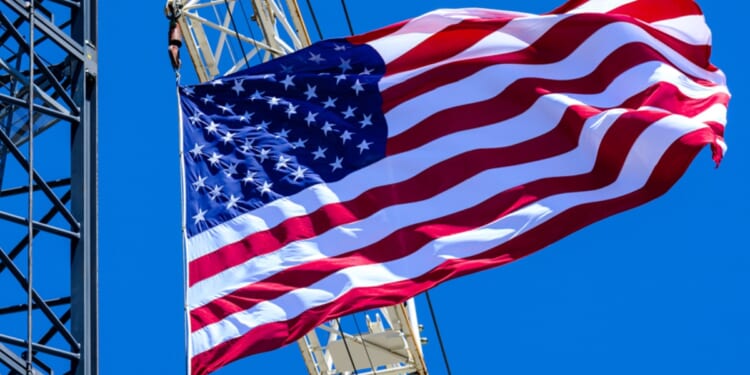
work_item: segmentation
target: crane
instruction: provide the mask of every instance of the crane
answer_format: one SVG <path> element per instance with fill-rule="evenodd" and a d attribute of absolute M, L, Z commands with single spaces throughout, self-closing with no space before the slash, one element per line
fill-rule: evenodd
<path fill-rule="evenodd" d="M 278 0 L 167 0 L 165 12 L 170 22 L 169 40 L 172 65 L 178 70 L 181 64 L 179 49 L 184 45 L 198 80 L 203 83 L 251 65 L 264 62 L 308 46 L 311 42 L 300 8 L 296 0 L 287 0 L 283 3 Z M 341 319 L 335 319 L 325 323 L 298 340 L 298 345 L 309 375 L 350 374 L 427 374 L 422 348 L 423 340 L 417 318 L 415 303 L 413 299 L 403 304 L 385 307 L 365 313 L 365 329 L 361 331 L 355 319 L 356 329 L 343 323 Z"/>

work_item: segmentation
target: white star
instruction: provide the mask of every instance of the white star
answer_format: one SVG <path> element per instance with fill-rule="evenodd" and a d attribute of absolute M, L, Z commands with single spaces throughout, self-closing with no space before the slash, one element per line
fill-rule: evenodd
<path fill-rule="evenodd" d="M 357 95 L 358 97 L 359 92 L 364 91 L 364 89 L 362 85 L 358 79 L 357 79 L 355 83 L 351 88 L 355 91 L 355 95 Z"/>
<path fill-rule="evenodd" d="M 192 96 L 194 93 L 194 88 L 192 87 L 183 87 L 183 89 L 182 90 L 185 95 Z"/>
<path fill-rule="evenodd" d="M 252 151 L 252 147 L 254 140 L 250 139 L 245 139 L 245 140 L 244 144 L 240 147 L 241 152 L 246 153 L 248 153 L 251 149 Z"/>
<path fill-rule="evenodd" d="M 296 110 L 299 106 L 300 105 L 293 105 L 290 103 L 289 102 L 288 107 L 285 112 L 288 116 L 288 118 L 289 118 L 293 117 L 291 116 L 297 113 Z"/>
<path fill-rule="evenodd" d="M 290 130 L 286 129 L 281 129 L 281 131 L 275 134 L 275 137 L 278 138 L 282 138 L 286 139 L 288 137 Z"/>
<path fill-rule="evenodd" d="M 199 175 L 198 178 L 198 180 L 192 183 L 196 191 L 199 191 L 200 189 L 206 187 L 205 182 L 207 179 L 207 177 L 203 177 Z"/>
<path fill-rule="evenodd" d="M 345 119 L 347 119 L 351 117 L 354 117 L 354 111 L 358 108 L 356 107 L 347 106 L 347 110 L 341 113 L 343 114 Z"/>
<path fill-rule="evenodd" d="M 235 114 L 233 110 L 234 104 L 231 105 L 227 103 L 223 106 L 221 105 L 217 106 L 222 110 L 222 114 L 228 112 L 232 115 L 236 115 Z"/>
<path fill-rule="evenodd" d="M 326 121 L 323 126 L 322 129 L 322 130 L 327 137 L 328 132 L 331 131 L 336 131 L 332 128 L 336 125 Z"/>
<path fill-rule="evenodd" d="M 275 167 L 275 169 L 280 171 L 283 168 L 288 168 L 288 164 L 287 163 L 292 160 L 291 159 L 290 157 L 285 157 L 284 155 L 280 155 L 277 163 Z"/>
<path fill-rule="evenodd" d="M 343 158 L 337 157 L 336 156 L 336 160 L 332 163 L 329 163 L 329 164 L 332 168 L 332 172 L 333 172 L 337 169 L 343 168 L 342 167 Z"/>
<path fill-rule="evenodd" d="M 360 151 L 360 155 L 361 154 L 366 150 L 369 150 L 369 146 L 374 142 L 368 142 L 365 140 L 363 140 L 360 144 L 356 146 Z"/>
<path fill-rule="evenodd" d="M 264 99 L 263 94 L 265 93 L 258 90 L 255 90 L 255 91 L 249 98 L 251 101 L 260 100 Z"/>
<path fill-rule="evenodd" d="M 269 104 L 270 108 L 273 108 L 274 106 L 279 104 L 280 100 L 280 98 L 274 97 L 273 96 L 269 98 L 267 102 Z"/>
<path fill-rule="evenodd" d="M 352 133 L 347 130 L 346 130 L 341 134 L 340 138 L 342 139 L 342 143 L 345 144 L 346 142 L 347 141 L 351 139 L 351 135 L 354 133 Z"/>
<path fill-rule="evenodd" d="M 342 70 L 342 73 L 345 73 L 347 70 L 351 70 L 352 68 L 350 64 L 351 60 L 350 59 L 346 59 L 340 58 L 341 63 L 338 67 Z"/>
<path fill-rule="evenodd" d="M 371 119 L 372 115 L 363 115 L 363 119 L 358 123 L 361 125 L 361 128 L 365 128 L 367 126 L 373 125 Z"/>
<path fill-rule="evenodd" d="M 249 170 L 247 170 L 246 175 L 242 180 L 244 184 L 248 183 L 252 183 L 255 182 L 255 177 L 257 174 L 257 172 L 253 172 Z"/>
<path fill-rule="evenodd" d="M 284 64 L 281 64 L 281 72 L 284 73 L 291 73 L 293 70 L 291 66 L 288 66 Z"/>
<path fill-rule="evenodd" d="M 250 113 L 246 111 L 245 112 L 244 114 L 240 116 L 239 121 L 243 122 L 247 122 L 249 123 L 254 113 Z"/>
<path fill-rule="evenodd" d="M 297 170 L 292 173 L 293 178 L 296 183 L 299 179 L 300 179 L 304 178 L 304 174 L 307 170 L 307 168 L 303 168 L 300 166 L 298 166 Z"/>
<path fill-rule="evenodd" d="M 308 60 L 316 63 L 319 64 L 323 61 L 325 61 L 325 58 L 322 58 L 320 54 L 313 54 L 311 51 L 310 53 L 310 57 Z"/>
<path fill-rule="evenodd" d="M 344 80 L 348 77 L 346 75 L 342 73 L 343 74 L 337 75 L 333 78 L 336 78 L 336 84 L 340 84 L 338 83 L 342 80 Z"/>
<path fill-rule="evenodd" d="M 348 48 L 344 45 L 335 45 L 334 50 L 337 51 L 342 51 L 347 49 Z"/>
<path fill-rule="evenodd" d="M 239 203 L 240 198 L 236 197 L 232 194 L 231 196 L 230 194 L 229 200 L 226 205 L 226 209 L 231 209 L 237 206 L 238 201 Z"/>
<path fill-rule="evenodd" d="M 307 90 L 304 94 L 306 95 L 306 99 L 309 100 L 310 100 L 313 98 L 317 98 L 317 96 L 316 92 L 317 86 L 312 86 L 308 84 L 307 85 Z"/>
<path fill-rule="evenodd" d="M 264 120 L 256 126 L 256 130 L 267 130 L 268 127 L 271 123 L 267 121 Z"/>
<path fill-rule="evenodd" d="M 309 140 L 305 139 L 298 138 L 298 140 L 291 144 L 293 149 L 300 148 L 304 148 L 306 143 Z"/>
<path fill-rule="evenodd" d="M 319 113 L 308 112 L 307 117 L 306 115 L 305 121 L 307 124 L 309 126 L 316 121 L 316 117 L 318 114 Z"/>
<path fill-rule="evenodd" d="M 371 69 L 364 67 L 366 68 L 364 68 L 362 73 L 359 74 L 361 75 L 370 75 L 374 70 L 375 69 Z"/>
<path fill-rule="evenodd" d="M 261 195 L 272 192 L 271 191 L 271 187 L 273 186 L 273 184 L 268 182 L 269 181 L 265 181 L 262 186 L 258 186 L 257 188 L 260 192 Z"/>
<path fill-rule="evenodd" d="M 240 79 L 238 79 L 234 81 L 234 86 L 233 84 L 232 90 L 235 91 L 238 96 L 240 95 L 240 93 L 245 91 L 245 90 L 242 84 L 243 84 L 244 80 Z"/>
<path fill-rule="evenodd" d="M 194 156 L 192 157 L 197 157 L 202 154 L 202 151 L 205 146 L 206 145 L 200 145 L 196 143 L 195 143 L 194 147 L 188 152 Z"/>
<path fill-rule="evenodd" d="M 205 103 L 203 104 L 208 104 L 209 102 L 213 102 L 213 100 L 214 96 L 209 94 L 208 94 L 204 97 L 200 99 Z"/>
<path fill-rule="evenodd" d="M 221 196 L 221 191 L 223 188 L 222 186 L 216 185 L 209 191 L 209 197 L 211 200 L 215 200 L 220 194 Z"/>
<path fill-rule="evenodd" d="M 265 161 L 265 160 L 269 158 L 270 149 L 261 149 L 259 156 L 261 163 Z"/>
<path fill-rule="evenodd" d="M 313 152 L 314 158 L 314 160 L 316 160 L 320 158 L 325 158 L 325 153 L 327 150 L 327 148 L 323 148 L 319 146 L 317 150 Z"/>
<path fill-rule="evenodd" d="M 221 138 L 223 142 L 226 146 L 226 144 L 233 141 L 234 133 L 227 131 L 227 133 L 223 136 Z"/>
<path fill-rule="evenodd" d="M 218 133 L 218 130 L 219 124 L 212 121 L 211 121 L 207 127 L 206 128 L 206 129 L 209 134 L 214 133 Z"/>
<path fill-rule="evenodd" d="M 230 178 L 235 174 L 237 174 L 237 166 L 239 166 L 235 163 L 234 163 L 225 169 L 224 173 L 226 177 Z"/>
<path fill-rule="evenodd" d="M 189 117 L 189 120 L 191 124 L 195 124 L 195 123 L 200 121 L 200 115 L 201 117 L 202 113 L 198 112 Z"/>
<path fill-rule="evenodd" d="M 284 87 L 286 91 L 289 87 L 290 86 L 294 87 L 295 85 L 293 81 L 293 80 L 295 76 L 293 75 L 287 75 L 285 79 L 280 82 L 284 85 Z"/>
<path fill-rule="evenodd" d="M 212 166 L 214 166 L 219 163 L 219 162 L 222 157 L 222 155 L 215 152 L 213 152 L 211 156 L 208 160 Z"/>
<path fill-rule="evenodd" d="M 207 212 L 207 211 L 200 209 L 199 209 L 198 213 L 192 217 L 194 220 L 194 225 L 196 225 L 196 226 L 201 222 L 205 221 L 205 215 Z"/>
<path fill-rule="evenodd" d="M 327 100 L 324 103 L 324 108 L 335 107 L 335 102 L 336 102 L 338 98 L 333 98 L 329 96 Z"/>
<path fill-rule="evenodd" d="M 223 85 L 223 81 L 221 79 L 218 79 L 211 81 L 212 86 Z"/>

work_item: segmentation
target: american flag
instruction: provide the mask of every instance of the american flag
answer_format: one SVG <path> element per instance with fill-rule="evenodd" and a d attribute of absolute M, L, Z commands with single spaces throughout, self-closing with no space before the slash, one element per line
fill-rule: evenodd
<path fill-rule="evenodd" d="M 726 150 L 723 135 L 729 96 L 723 73 L 709 62 L 711 36 L 699 7 L 691 0 L 573 0 L 545 16 L 485 9 L 441 9 L 373 32 L 345 39 L 323 41 L 290 55 L 199 85 L 180 87 L 183 133 L 189 351 L 192 374 L 205 375 L 232 361 L 293 342 L 323 321 L 358 311 L 401 302 L 448 279 L 512 262 L 594 222 L 647 202 L 666 192 L 679 178 L 702 147 L 709 144 L 717 164 Z"/>

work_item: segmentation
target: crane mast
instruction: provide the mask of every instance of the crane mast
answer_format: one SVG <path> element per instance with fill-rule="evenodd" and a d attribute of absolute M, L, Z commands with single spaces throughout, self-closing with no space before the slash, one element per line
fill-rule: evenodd
<path fill-rule="evenodd" d="M 97 140 L 98 62 L 97 0 L 42 1 L 0 0 L 0 145 L 0 374 L 49 374 L 98 375 L 98 145 Z"/>
<path fill-rule="evenodd" d="M 277 0 L 168 0 L 166 6 L 167 17 L 171 19 L 184 39 L 184 45 L 199 81 L 204 82 L 236 71 L 244 67 L 270 60 L 310 45 L 311 41 L 301 12 L 296 0 L 287 0 L 283 3 Z M 356 374 L 427 374 L 421 346 L 423 341 L 417 321 L 415 304 L 413 299 L 403 304 L 385 307 L 354 316 L 353 319 L 365 318 L 362 326 L 356 320 L 353 327 L 349 319 L 336 319 L 325 323 L 297 341 L 309 375 Z"/>

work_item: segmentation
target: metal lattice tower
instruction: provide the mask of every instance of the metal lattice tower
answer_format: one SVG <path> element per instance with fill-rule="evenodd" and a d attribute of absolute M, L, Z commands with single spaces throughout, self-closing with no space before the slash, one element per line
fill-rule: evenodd
<path fill-rule="evenodd" d="M 0 0 L 0 374 L 51 374 L 98 375 L 97 212 L 97 0 Z"/>
<path fill-rule="evenodd" d="M 303 18 L 296 0 L 287 0 L 283 3 L 279 0 L 168 0 L 166 6 L 168 17 L 174 17 L 184 39 L 184 44 L 199 82 L 205 82 L 250 65 L 258 64 L 308 46 L 311 42 Z M 422 342 L 413 299 L 406 303 L 366 312 L 362 331 L 359 324 L 352 325 L 349 319 L 336 319 L 322 325 L 297 341 L 309 375 L 351 374 L 355 369 L 358 374 L 427 374 L 421 347 Z M 363 314 L 358 314 L 354 319 L 360 318 Z"/>

